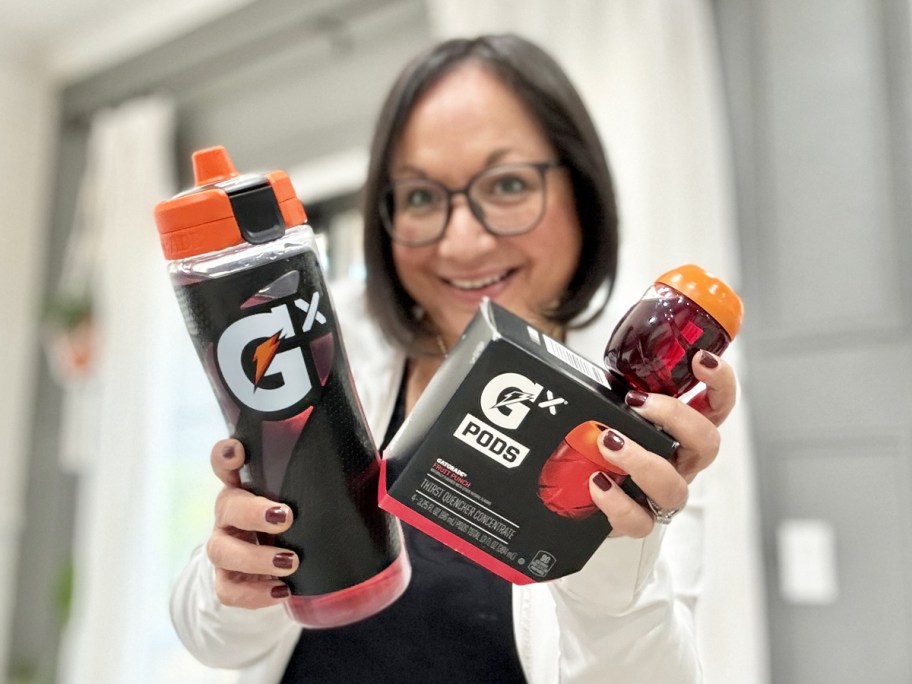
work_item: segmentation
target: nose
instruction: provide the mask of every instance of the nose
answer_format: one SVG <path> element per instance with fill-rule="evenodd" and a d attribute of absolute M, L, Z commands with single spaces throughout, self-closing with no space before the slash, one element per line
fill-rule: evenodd
<path fill-rule="evenodd" d="M 438 244 L 438 254 L 443 257 L 458 260 L 468 261 L 482 257 L 497 246 L 497 237 L 488 231 L 473 211 L 465 195 L 453 196 L 449 219 L 443 237 Z"/>

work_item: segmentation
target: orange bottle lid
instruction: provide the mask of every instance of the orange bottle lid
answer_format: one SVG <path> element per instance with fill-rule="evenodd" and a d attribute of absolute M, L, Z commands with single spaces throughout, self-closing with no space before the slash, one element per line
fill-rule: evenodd
<path fill-rule="evenodd" d="M 246 241 L 232 202 L 232 193 L 256 186 L 270 186 L 285 229 L 306 222 L 306 214 L 286 173 L 280 170 L 260 175 L 239 175 L 224 147 L 218 146 L 194 152 L 193 157 L 195 187 L 157 205 L 154 212 L 163 251 L 168 260 L 181 259 L 238 245 Z"/>
<path fill-rule="evenodd" d="M 728 335 L 730 340 L 734 339 L 740 328 L 743 315 L 743 305 L 737 294 L 722 280 L 695 264 L 687 264 L 663 274 L 656 279 L 656 283 L 667 285 L 693 301 L 717 321 Z"/>

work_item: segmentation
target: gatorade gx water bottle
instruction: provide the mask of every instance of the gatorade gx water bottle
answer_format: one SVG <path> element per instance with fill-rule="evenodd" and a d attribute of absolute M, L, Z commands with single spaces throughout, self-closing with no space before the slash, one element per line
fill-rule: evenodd
<path fill-rule="evenodd" d="M 301 567 L 285 580 L 292 593 L 286 605 L 290 614 L 305 626 L 317 628 L 339 626 L 360 620 L 388 606 L 405 590 L 411 573 L 397 520 L 377 507 L 379 458 L 356 395 L 330 297 L 320 267 L 314 236 L 287 175 L 280 170 L 262 175 L 239 175 L 223 147 L 198 151 L 193 157 L 196 187 L 156 206 L 155 216 L 170 275 L 188 329 L 231 432 L 244 444 L 247 460 L 241 472 L 242 483 L 253 492 L 288 504 L 294 513 L 294 523 L 286 533 L 263 541 L 296 551 Z"/>

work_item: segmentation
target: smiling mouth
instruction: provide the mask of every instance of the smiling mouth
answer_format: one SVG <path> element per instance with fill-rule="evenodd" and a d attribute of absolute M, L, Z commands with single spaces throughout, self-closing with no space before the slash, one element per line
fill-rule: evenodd
<path fill-rule="evenodd" d="M 503 281 L 509 277 L 514 272 L 511 270 L 483 278 L 475 279 L 443 279 L 447 284 L 457 289 L 468 291 L 473 291 L 480 290 Z"/>

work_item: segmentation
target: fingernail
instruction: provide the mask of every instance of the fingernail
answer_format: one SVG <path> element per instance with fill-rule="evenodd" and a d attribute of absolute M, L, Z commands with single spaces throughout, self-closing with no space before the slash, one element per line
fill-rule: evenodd
<path fill-rule="evenodd" d="M 275 524 L 281 524 L 286 522 L 287 518 L 287 509 L 283 506 L 275 506 L 266 510 L 265 519 L 268 523 Z"/>
<path fill-rule="evenodd" d="M 594 476 L 593 481 L 600 490 L 605 491 L 610 490 L 613 484 L 612 480 L 603 472 L 599 472 Z"/>
<path fill-rule="evenodd" d="M 625 401 L 627 405 L 635 408 L 643 406 L 648 398 L 648 394 L 637 390 L 630 390 L 625 397 Z"/>
<path fill-rule="evenodd" d="M 601 438 L 602 444 L 611 451 L 620 451 L 624 446 L 625 442 L 619 435 L 612 430 L 607 430 L 601 434 Z"/>
<path fill-rule="evenodd" d="M 235 453 L 235 446 L 233 442 L 224 446 L 222 450 L 222 456 L 225 460 L 229 460 L 234 457 Z"/>
<path fill-rule="evenodd" d="M 270 594 L 271 593 L 272 598 L 279 599 L 287 598 L 290 594 L 290 590 L 288 586 L 283 584 L 272 587 Z"/>
<path fill-rule="evenodd" d="M 293 567 L 293 554 L 289 552 L 280 552 L 273 556 L 273 565 L 278 568 L 283 569 L 289 569 Z"/>
<path fill-rule="evenodd" d="M 699 362 L 702 365 L 707 368 L 712 369 L 716 368 L 719 364 L 718 360 L 715 356 L 708 352 L 704 350 L 702 350 L 700 355 Z"/>

